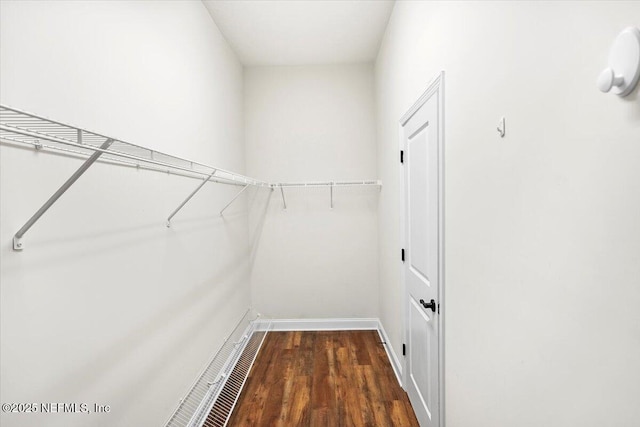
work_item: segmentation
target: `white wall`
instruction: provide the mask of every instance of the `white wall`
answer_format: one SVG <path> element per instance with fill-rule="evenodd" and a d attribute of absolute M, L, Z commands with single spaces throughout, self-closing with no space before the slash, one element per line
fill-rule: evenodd
<path fill-rule="evenodd" d="M 1 149 L 1 189 L 0 231 L 1 263 L 2 402 L 108 403 L 110 414 L 1 415 L 2 426 L 142 426 L 161 425 L 249 304 L 248 233 L 244 200 L 233 206 L 224 220 L 214 215 L 236 192 L 236 187 L 209 184 L 176 216 L 172 230 L 164 226 L 165 217 L 198 185 L 199 180 L 96 163 L 25 236 L 23 253 L 12 252 L 11 239 L 14 233 L 80 164 L 79 160 L 2 144 Z M 242 172 L 244 165 L 242 110 L 242 68 L 201 3 L 180 1 L 34 2 L 1 1 L 0 5 L 1 103 L 9 105 L 135 143 Z"/>
<path fill-rule="evenodd" d="M 378 189 L 362 188 L 334 189 L 334 210 L 330 209 L 330 189 L 285 189 L 287 210 L 283 210 L 282 199 L 279 191 L 257 197 L 250 202 L 251 230 L 261 230 L 259 244 L 252 247 L 252 297 L 256 309 L 274 318 L 378 317 L 377 227 L 377 205 Z M 245 125 L 248 174 L 273 182 L 289 182 L 374 179 L 377 175 L 374 111 L 373 64 L 353 65 L 245 68 Z"/>
<path fill-rule="evenodd" d="M 640 24 L 640 2 L 397 2 L 376 65 L 379 176 L 385 183 L 379 207 L 381 318 L 397 353 L 402 343 L 401 289 L 398 263 L 400 190 L 398 155 L 398 121 L 441 69 L 445 70 L 446 170 L 445 210 L 446 248 L 446 419 L 448 427 L 575 426 L 637 426 L 640 415 L 640 179 L 640 104 L 638 90 L 625 99 L 598 92 L 594 80 L 606 63 L 609 46 L 623 27 Z M 507 135 L 502 140 L 495 128 L 501 115 L 507 116 Z"/>

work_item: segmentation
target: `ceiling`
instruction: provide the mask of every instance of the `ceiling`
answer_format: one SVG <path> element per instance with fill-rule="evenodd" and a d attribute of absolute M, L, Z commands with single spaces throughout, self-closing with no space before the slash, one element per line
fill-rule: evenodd
<path fill-rule="evenodd" d="M 301 65 L 369 62 L 375 60 L 394 2 L 385 0 L 202 0 L 219 28 L 244 65 L 250 66 L 261 65 Z"/>

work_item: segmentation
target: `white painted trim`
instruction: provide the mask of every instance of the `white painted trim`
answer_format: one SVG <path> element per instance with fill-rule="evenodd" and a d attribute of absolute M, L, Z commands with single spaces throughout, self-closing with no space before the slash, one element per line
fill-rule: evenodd
<path fill-rule="evenodd" d="M 378 330 L 379 320 L 376 318 L 327 318 L 325 319 L 278 319 L 262 320 L 262 322 L 271 324 L 271 331 L 315 331 L 348 330 Z"/>
<path fill-rule="evenodd" d="M 388 336 L 380 320 L 378 320 L 378 325 L 377 330 L 380 336 L 382 341 L 389 360 L 393 369 L 397 379 L 400 386 L 404 388 L 402 380 L 402 365 L 399 359 L 392 346 Z"/>
<path fill-rule="evenodd" d="M 446 313 L 445 294 L 445 166 L 445 73 L 443 69 L 440 74 L 439 79 L 439 101 L 441 107 L 439 121 L 440 140 L 439 155 L 439 265 L 439 313 L 440 317 L 439 326 L 439 397 L 440 427 L 445 427 L 445 329 L 445 317 Z"/>
<path fill-rule="evenodd" d="M 437 91 L 442 89 L 444 85 L 444 71 L 441 71 L 428 85 L 426 90 L 424 92 L 419 98 L 401 118 L 400 121 L 400 126 L 404 126 L 414 114 L 418 111 L 421 106 L 425 104 L 428 99 Z"/>
<path fill-rule="evenodd" d="M 439 145 L 438 149 L 439 155 L 439 222 L 438 226 L 439 238 L 438 246 L 439 254 L 439 279 L 438 288 L 439 320 L 438 324 L 439 330 L 439 408 L 440 419 L 439 427 L 445 427 L 445 332 L 444 323 L 446 311 L 445 298 L 445 252 L 444 248 L 445 236 L 444 218 L 445 188 L 444 182 L 445 176 L 445 160 L 444 156 L 445 146 L 445 108 L 444 89 L 445 72 L 441 71 L 428 85 L 426 90 L 401 118 L 399 122 L 399 150 L 407 150 L 404 145 L 403 128 L 409 120 L 430 97 L 437 93 L 440 108 L 438 120 L 439 128 Z M 401 247 L 406 249 L 406 227 L 405 220 L 406 216 L 405 201 L 406 193 L 403 167 L 399 168 L 402 200 L 401 207 Z M 408 308 L 403 305 L 405 311 L 403 315 L 403 330 L 402 334 L 404 342 L 407 342 L 407 316 Z M 402 298 L 406 296 L 406 275 L 402 264 L 400 264 L 402 288 Z M 406 384 L 406 358 L 404 358 L 402 368 L 404 384 Z"/>

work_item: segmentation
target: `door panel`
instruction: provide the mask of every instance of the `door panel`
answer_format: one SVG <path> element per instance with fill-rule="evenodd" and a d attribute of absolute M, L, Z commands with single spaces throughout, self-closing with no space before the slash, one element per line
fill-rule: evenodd
<path fill-rule="evenodd" d="M 429 341 L 422 338 L 429 335 L 430 319 L 429 315 L 424 311 L 422 306 L 413 298 L 410 301 L 410 323 L 411 323 L 409 340 L 409 356 L 412 362 L 409 373 L 410 379 L 419 399 L 420 405 L 426 409 L 427 415 L 430 419 L 432 415 L 429 409 L 432 407 L 433 397 L 432 389 L 429 379 L 430 366 L 432 361 L 429 355 Z"/>
<path fill-rule="evenodd" d="M 408 184 L 409 208 L 409 227 L 411 231 L 408 248 L 410 265 L 414 273 L 421 275 L 425 281 L 429 281 L 429 272 L 433 271 L 429 263 L 429 224 L 427 199 L 425 195 L 428 191 L 428 177 L 427 170 L 424 166 L 428 157 L 428 125 L 407 139 L 407 165 L 409 176 Z"/>
<path fill-rule="evenodd" d="M 440 162 L 441 133 L 439 127 L 440 101 L 439 90 L 433 90 L 424 102 L 404 124 L 402 129 L 403 147 L 406 153 L 403 170 L 404 180 L 405 244 L 407 248 L 404 267 L 407 352 L 405 386 L 421 426 L 432 427 L 439 426 L 440 389 L 439 366 L 439 319 L 440 242 Z"/>

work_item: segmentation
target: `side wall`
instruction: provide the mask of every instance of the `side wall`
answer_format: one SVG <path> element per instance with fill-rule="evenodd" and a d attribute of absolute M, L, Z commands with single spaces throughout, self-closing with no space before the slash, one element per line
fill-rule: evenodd
<path fill-rule="evenodd" d="M 377 222 L 378 189 L 372 188 L 342 188 L 334 190 L 334 209 L 330 208 L 329 187 L 288 189 L 284 191 L 288 209 L 284 210 L 279 189 L 251 203 L 251 230 L 261 230 L 259 245 L 252 255 L 252 298 L 257 309 L 274 318 L 296 318 L 378 317 Z M 273 182 L 328 181 L 375 179 L 377 175 L 372 64 L 355 65 L 245 68 L 245 125 L 248 174 Z"/>
<path fill-rule="evenodd" d="M 200 180 L 97 163 L 25 235 L 23 253 L 12 252 L 11 240 L 14 233 L 81 163 L 78 159 L 1 144 L 0 192 L 1 318 L 2 351 L 1 356 L 2 402 L 44 402 L 102 404 L 111 406 L 110 414 L 51 414 L 45 415 L 1 414 L 2 426 L 158 426 L 166 420 L 199 372 L 249 305 L 249 290 L 246 200 L 234 205 L 223 220 L 214 214 L 237 192 L 236 187 L 208 184 L 176 217 L 170 230 L 163 225 L 168 214 L 199 184 Z M 1 1 L 0 102 L 133 143 L 242 172 L 245 164 L 242 113 L 242 68 L 201 3 L 188 1 L 25 2 Z"/>
<path fill-rule="evenodd" d="M 397 254 L 400 243 L 400 192 L 398 150 L 398 120 L 442 69 L 446 71 L 445 96 L 446 143 L 445 239 L 446 427 L 575 426 L 636 426 L 640 417 L 640 221 L 640 103 L 638 89 L 626 99 L 600 93 L 594 82 L 606 63 L 609 47 L 619 32 L 628 25 L 639 25 L 640 3 L 626 2 L 397 2 L 376 65 L 379 176 L 385 183 L 379 205 L 381 318 L 397 354 L 402 344 L 402 292 Z M 506 116 L 507 136 L 502 140 L 495 129 L 501 116 Z"/>

